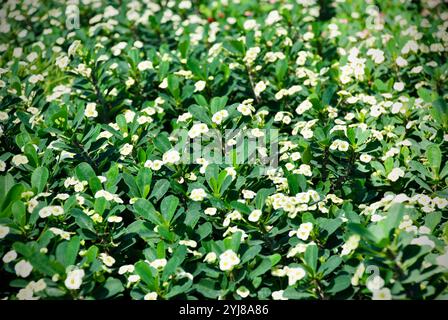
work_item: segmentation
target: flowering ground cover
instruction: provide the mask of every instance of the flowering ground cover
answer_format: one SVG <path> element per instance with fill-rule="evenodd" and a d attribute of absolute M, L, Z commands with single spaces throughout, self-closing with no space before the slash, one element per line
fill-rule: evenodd
<path fill-rule="evenodd" d="M 282 1 L 94 0 L 67 1 L 7 0 L 0 9 L 0 293 L 2 299 L 274 299 L 448 299 L 448 127 L 447 92 L 448 8 L 442 0 L 409 1 L 307 0 Z"/>

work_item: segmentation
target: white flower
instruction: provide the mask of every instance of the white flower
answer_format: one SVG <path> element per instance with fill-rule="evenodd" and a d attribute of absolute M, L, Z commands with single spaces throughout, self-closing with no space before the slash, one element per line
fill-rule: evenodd
<path fill-rule="evenodd" d="M 173 164 L 177 163 L 180 159 L 180 155 L 179 152 L 173 149 L 164 153 L 162 159 L 163 163 L 168 164 Z"/>
<path fill-rule="evenodd" d="M 299 175 L 300 174 L 303 174 L 305 176 L 312 176 L 311 166 L 310 168 L 310 166 L 306 164 L 301 164 L 298 170 Z"/>
<path fill-rule="evenodd" d="M 151 266 L 156 269 L 162 269 L 166 266 L 167 262 L 167 260 L 163 258 L 159 259 L 156 259 L 150 263 L 149 262 L 150 266 Z"/>
<path fill-rule="evenodd" d="M 387 179 L 393 182 L 397 181 L 399 178 L 404 176 L 405 172 L 400 168 L 393 168 L 389 174 L 388 173 Z"/>
<path fill-rule="evenodd" d="M 133 147 L 134 146 L 128 143 L 125 143 L 120 149 L 119 151 L 122 156 L 126 156 L 132 153 Z"/>
<path fill-rule="evenodd" d="M 384 287 L 385 281 L 379 276 L 375 276 L 370 280 L 368 281 L 366 285 L 369 290 L 373 292 L 380 289 Z"/>
<path fill-rule="evenodd" d="M 260 218 L 262 214 L 262 211 L 257 209 L 255 210 L 253 210 L 250 214 L 248 218 L 249 221 L 253 222 L 257 222 Z"/>
<path fill-rule="evenodd" d="M 68 273 L 67 277 L 64 283 L 67 288 L 71 290 L 78 290 L 82 284 L 82 280 L 85 274 L 84 270 L 82 269 L 74 269 Z"/>
<path fill-rule="evenodd" d="M 303 268 L 299 267 L 292 268 L 286 267 L 285 268 L 286 274 L 288 277 L 288 285 L 291 286 L 295 285 L 297 281 L 298 281 L 304 278 L 306 274 L 305 270 Z"/>
<path fill-rule="evenodd" d="M 354 286 L 358 286 L 359 282 L 359 280 L 362 276 L 364 274 L 365 268 L 365 267 L 363 263 L 360 263 L 355 272 L 354 275 L 351 280 L 351 284 Z"/>
<path fill-rule="evenodd" d="M 426 236 L 421 236 L 417 238 L 416 238 L 411 241 L 411 244 L 422 246 L 424 245 L 429 246 L 432 248 L 436 247 L 435 246 L 435 243 Z"/>
<path fill-rule="evenodd" d="M 113 200 L 114 196 L 114 195 L 107 191 L 103 190 L 100 190 L 95 193 L 94 197 L 97 198 L 103 197 L 104 198 L 108 201 L 109 201 Z"/>
<path fill-rule="evenodd" d="M 10 228 L 8 226 L 0 225 L 0 239 L 5 238 L 9 233 L 10 232 Z"/>
<path fill-rule="evenodd" d="M 360 160 L 365 163 L 369 163 L 371 161 L 372 157 L 370 155 L 363 153 L 362 155 L 361 153 Z"/>
<path fill-rule="evenodd" d="M 206 86 L 206 82 L 202 80 L 198 81 L 194 84 L 195 88 L 194 92 L 199 92 L 203 90 L 204 90 L 205 86 Z"/>
<path fill-rule="evenodd" d="M 401 67 L 406 67 L 408 64 L 407 60 L 400 56 L 395 60 L 395 61 L 398 66 Z"/>
<path fill-rule="evenodd" d="M 367 55 L 372 57 L 373 61 L 377 64 L 383 63 L 385 59 L 384 55 L 384 52 L 381 50 L 372 48 L 367 51 Z"/>
<path fill-rule="evenodd" d="M 307 110 L 311 109 L 313 105 L 312 104 L 309 100 L 306 100 L 301 103 L 300 104 L 296 109 L 296 113 L 300 115 L 307 111 Z"/>
<path fill-rule="evenodd" d="M 39 210 L 39 215 L 41 218 L 45 218 L 51 216 L 51 215 L 55 216 L 59 216 L 63 214 L 64 212 L 64 211 L 63 207 L 59 206 L 47 206 L 45 207 L 44 207 Z"/>
<path fill-rule="evenodd" d="M 333 142 L 330 146 L 331 151 L 332 150 L 336 150 L 336 149 L 343 152 L 348 150 L 349 146 L 348 142 L 341 140 L 338 139 L 334 141 Z"/>
<path fill-rule="evenodd" d="M 153 69 L 153 65 L 151 61 L 145 60 L 147 61 L 143 61 L 139 63 L 137 67 L 139 71 L 145 71 L 151 69 Z"/>
<path fill-rule="evenodd" d="M 165 77 L 159 85 L 159 88 L 164 89 L 166 89 L 168 86 L 168 79 L 166 78 Z"/>
<path fill-rule="evenodd" d="M 21 260 L 14 267 L 16 275 L 20 277 L 25 278 L 29 276 L 33 268 L 31 264 L 27 261 L 23 260 Z"/>
<path fill-rule="evenodd" d="M 185 122 L 190 119 L 192 118 L 192 117 L 191 113 L 187 112 L 182 114 L 178 117 L 177 122 Z"/>
<path fill-rule="evenodd" d="M 70 46 L 68 49 L 68 57 L 69 57 L 75 54 L 78 48 L 80 47 L 81 43 L 79 40 L 75 40 Z"/>
<path fill-rule="evenodd" d="M 296 234 L 297 237 L 302 240 L 307 240 L 312 230 L 313 226 L 314 225 L 310 222 L 306 222 L 308 223 L 302 223 L 299 227 Z"/>
<path fill-rule="evenodd" d="M 12 159 L 12 163 L 16 166 L 22 165 L 23 164 L 27 164 L 29 162 L 27 157 L 24 155 L 14 155 Z"/>
<path fill-rule="evenodd" d="M 39 298 L 33 296 L 34 292 L 32 289 L 33 288 L 26 287 L 21 289 L 20 289 L 16 296 L 18 300 L 36 300 Z"/>
<path fill-rule="evenodd" d="M 282 18 L 277 10 L 274 10 L 270 12 L 266 18 L 265 22 L 266 24 L 267 25 L 272 25 L 281 20 Z"/>
<path fill-rule="evenodd" d="M 343 244 L 341 254 L 342 256 L 350 254 L 353 251 L 358 247 L 360 239 L 360 236 L 358 235 L 354 235 L 350 236 L 346 243 Z"/>
<path fill-rule="evenodd" d="M 244 22 L 243 26 L 245 30 L 251 30 L 257 27 L 257 23 L 256 20 L 252 19 L 249 19 Z"/>
<path fill-rule="evenodd" d="M 440 266 L 447 268 L 448 268 L 448 246 L 446 247 L 445 248 L 445 252 L 444 254 L 437 257 L 436 259 L 436 263 Z"/>
<path fill-rule="evenodd" d="M 4 255 L 2 259 L 4 263 L 8 263 L 14 261 L 17 257 L 18 256 L 16 251 L 12 250 L 10 250 Z"/>
<path fill-rule="evenodd" d="M 197 123 L 192 126 L 193 127 L 189 130 L 188 134 L 191 139 L 193 139 L 204 133 L 207 133 L 209 130 L 207 125 L 203 123 Z"/>
<path fill-rule="evenodd" d="M 124 265 L 119 268 L 118 273 L 119 274 L 121 275 L 126 273 L 130 273 L 134 272 L 135 268 L 133 265 Z"/>
<path fill-rule="evenodd" d="M 237 174 L 236 170 L 232 167 L 226 167 L 224 170 L 226 171 L 227 175 L 231 176 L 232 180 L 234 180 L 235 179 Z"/>
<path fill-rule="evenodd" d="M 256 195 L 256 193 L 250 190 L 243 189 L 242 192 L 244 199 L 253 199 Z"/>
<path fill-rule="evenodd" d="M 264 81 L 260 81 L 255 85 L 254 90 L 255 95 L 259 96 L 266 88 L 267 87 L 265 82 Z"/>
<path fill-rule="evenodd" d="M 55 64 L 58 68 L 62 69 L 66 68 L 69 63 L 69 57 L 65 55 L 61 55 L 56 58 L 56 60 Z"/>
<path fill-rule="evenodd" d="M 210 252 L 205 256 L 204 261 L 204 262 L 209 263 L 214 263 L 216 261 L 217 257 L 216 253 L 212 252 Z"/>
<path fill-rule="evenodd" d="M 392 298 L 391 294 L 390 289 L 386 288 L 381 288 L 383 289 L 373 291 L 372 299 L 375 300 L 391 300 Z"/>
<path fill-rule="evenodd" d="M 403 82 L 395 82 L 393 86 L 393 89 L 398 91 L 402 91 L 404 89 L 405 85 Z"/>
<path fill-rule="evenodd" d="M 284 290 L 280 290 L 272 292 L 272 296 L 273 300 L 288 300 L 287 298 L 283 296 Z"/>
<path fill-rule="evenodd" d="M 153 160 L 147 160 L 144 165 L 145 167 L 150 168 L 155 171 L 159 171 L 164 163 L 162 162 L 164 161 L 158 160 L 151 161 Z"/>
<path fill-rule="evenodd" d="M 157 300 L 158 295 L 157 292 L 149 292 L 151 293 L 147 293 L 144 297 L 144 300 Z"/>
<path fill-rule="evenodd" d="M 191 191 L 190 198 L 194 201 L 202 201 L 207 195 L 204 189 L 200 188 L 196 188 Z"/>
<path fill-rule="evenodd" d="M 69 240 L 70 238 L 70 233 L 58 228 L 53 227 L 49 229 L 49 230 L 56 235 L 59 235 L 62 239 Z"/>
<path fill-rule="evenodd" d="M 130 275 L 128 278 L 128 282 L 130 283 L 134 283 L 139 281 L 140 280 L 140 276 L 136 275 Z"/>
<path fill-rule="evenodd" d="M 47 285 L 44 279 L 41 279 L 37 281 L 38 282 L 32 281 L 30 282 L 27 287 L 31 288 L 34 292 L 38 292 L 44 290 L 47 286 Z"/>
<path fill-rule="evenodd" d="M 101 253 L 99 256 L 102 261 L 107 267 L 111 267 L 115 262 L 115 259 L 111 256 L 105 253 Z"/>
<path fill-rule="evenodd" d="M 219 266 L 222 271 L 227 271 L 231 270 L 237 265 L 240 263 L 240 260 L 235 252 L 229 249 L 230 250 L 227 250 L 219 256 Z"/>
<path fill-rule="evenodd" d="M 212 121 L 217 124 L 219 125 L 220 124 L 228 117 L 228 113 L 227 110 L 221 110 L 217 112 L 212 116 Z"/>
<path fill-rule="evenodd" d="M 245 286 L 243 286 L 239 287 L 236 291 L 236 292 L 240 297 L 245 298 L 248 296 L 249 296 L 250 292 Z"/>
<path fill-rule="evenodd" d="M 204 213 L 207 215 L 213 216 L 217 213 L 217 209 L 212 207 L 210 207 L 206 209 L 205 208 Z"/>
<path fill-rule="evenodd" d="M 246 116 L 251 115 L 253 110 L 253 107 L 249 106 L 251 105 L 239 104 L 237 108 L 238 112 L 239 112 Z"/>
<path fill-rule="evenodd" d="M 135 80 L 131 77 L 128 77 L 128 78 L 125 82 L 126 87 L 130 87 L 135 84 Z"/>
<path fill-rule="evenodd" d="M 96 110 L 96 103 L 92 102 L 88 103 L 87 103 L 84 114 L 85 114 L 86 117 L 93 117 L 93 118 L 98 116 L 98 112 Z"/>
<path fill-rule="evenodd" d="M 122 221 L 123 219 L 122 217 L 116 216 L 109 216 L 107 219 L 108 222 L 114 223 L 118 223 Z"/>
<path fill-rule="evenodd" d="M 196 248 L 197 246 L 197 242 L 193 240 L 180 240 L 179 243 L 180 245 L 184 245 L 189 247 Z"/>

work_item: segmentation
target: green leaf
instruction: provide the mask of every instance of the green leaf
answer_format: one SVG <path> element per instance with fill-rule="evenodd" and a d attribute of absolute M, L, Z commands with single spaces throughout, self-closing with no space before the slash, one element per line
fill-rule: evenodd
<path fill-rule="evenodd" d="M 314 271 L 312 272 L 316 271 L 317 266 L 318 252 L 318 247 L 315 245 L 308 245 L 306 249 L 304 257 L 305 259 L 306 264 Z"/>
<path fill-rule="evenodd" d="M 150 196 L 150 198 L 155 198 L 156 201 L 159 201 L 164 195 L 168 190 L 170 186 L 170 182 L 169 181 L 165 179 L 161 179 L 156 182 L 153 188 L 153 190 Z"/>
<path fill-rule="evenodd" d="M 280 60 L 278 60 L 275 66 L 275 75 L 278 82 L 281 83 L 284 79 L 285 76 L 288 69 L 288 63 L 285 58 Z"/>
<path fill-rule="evenodd" d="M 264 257 L 261 262 L 257 267 L 256 269 L 252 271 L 249 275 L 250 278 L 253 279 L 265 273 L 273 267 L 281 260 L 281 256 L 278 254 L 274 254 L 268 257 Z"/>
<path fill-rule="evenodd" d="M 215 299 L 219 297 L 220 293 L 220 291 L 215 289 L 216 282 L 210 279 L 204 278 L 203 277 L 195 286 L 196 290 L 205 297 L 211 299 Z"/>
<path fill-rule="evenodd" d="M 432 230 L 433 230 L 438 226 L 440 222 L 442 217 L 442 213 L 440 212 L 430 212 L 432 213 L 428 213 L 425 217 L 425 226 Z"/>
<path fill-rule="evenodd" d="M 268 188 L 263 188 L 258 191 L 255 200 L 257 210 L 258 209 L 262 210 L 265 204 L 265 202 L 269 195 L 270 195 L 275 191 L 273 188 L 267 189 Z"/>
<path fill-rule="evenodd" d="M 426 155 L 427 157 L 431 168 L 435 176 L 437 176 L 439 172 L 442 160 L 442 154 L 439 146 L 435 144 L 433 144 L 428 147 L 427 146 Z"/>
<path fill-rule="evenodd" d="M 313 297 L 311 296 L 313 295 L 307 292 L 297 290 L 292 287 L 287 287 L 284 291 L 283 293 L 283 297 L 294 300 L 301 300 L 309 298 Z"/>
<path fill-rule="evenodd" d="M 9 173 L 3 176 L 0 176 L 0 207 L 2 207 L 3 201 L 6 197 L 10 189 L 14 186 L 15 182 L 13 176 Z"/>
<path fill-rule="evenodd" d="M 224 48 L 235 54 L 242 55 L 246 54 L 245 53 L 245 47 L 243 42 L 236 40 L 230 40 L 226 42 L 224 42 Z"/>
<path fill-rule="evenodd" d="M 75 264 L 78 253 L 80 246 L 80 240 L 78 236 L 74 236 L 76 237 L 72 237 L 69 241 L 65 241 L 59 244 L 57 248 L 56 249 L 56 259 L 60 262 L 66 267 L 70 266 Z"/>
<path fill-rule="evenodd" d="M 179 245 L 176 249 L 164 268 L 162 278 L 163 281 L 167 280 L 170 275 L 174 274 L 176 270 L 182 263 L 185 260 L 187 251 L 187 247 L 183 245 Z"/>
<path fill-rule="evenodd" d="M 135 271 L 137 275 L 139 275 L 143 282 L 147 285 L 150 290 L 155 290 L 155 278 L 154 280 L 155 274 L 152 273 L 156 271 L 148 265 L 149 264 L 144 261 L 140 261 L 135 264 Z"/>
<path fill-rule="evenodd" d="M 75 219 L 76 224 L 81 228 L 83 228 L 89 230 L 94 233 L 96 232 L 94 226 L 93 220 L 87 215 L 82 211 L 79 209 L 75 208 L 70 211 L 70 215 L 74 217 Z"/>
<path fill-rule="evenodd" d="M 254 258 L 258 255 L 262 248 L 260 245 L 250 246 L 249 248 L 243 255 L 241 258 L 241 264 L 248 262 Z"/>
<path fill-rule="evenodd" d="M 333 255 L 324 263 L 321 265 L 318 271 L 318 273 L 321 273 L 323 277 L 327 276 L 328 275 L 334 271 L 342 262 L 342 258 L 341 257 L 337 255 Z"/>
<path fill-rule="evenodd" d="M 26 224 L 26 207 L 24 203 L 22 201 L 18 200 L 13 203 L 11 209 L 14 220 L 18 225 L 23 226 Z"/>
<path fill-rule="evenodd" d="M 348 223 L 347 226 L 348 229 L 361 236 L 361 237 L 371 241 L 375 242 L 378 240 L 376 236 L 366 228 L 363 225 L 354 223 Z"/>
<path fill-rule="evenodd" d="M 380 222 L 383 228 L 385 236 L 389 236 L 389 232 L 394 229 L 397 228 L 402 220 L 404 213 L 404 205 L 400 203 L 394 203 L 389 209 L 386 218 Z"/>
<path fill-rule="evenodd" d="M 350 286 L 351 282 L 351 277 L 348 275 L 340 275 L 333 279 L 330 284 L 327 292 L 333 294 L 337 293 L 346 289 Z"/>
<path fill-rule="evenodd" d="M 301 174 L 290 174 L 287 179 L 288 181 L 288 185 L 290 190 L 290 194 L 292 195 L 296 195 L 296 194 L 307 190 L 307 184 L 305 176 Z"/>
<path fill-rule="evenodd" d="M 213 228 L 211 223 L 210 222 L 206 222 L 197 228 L 197 235 L 199 236 L 199 240 L 201 240 L 205 238 L 210 234 L 212 233 Z"/>
<path fill-rule="evenodd" d="M 31 183 L 32 187 L 36 192 L 37 193 L 41 193 L 44 189 L 47 182 L 49 176 L 49 172 L 47 168 L 43 167 L 37 167 L 33 172 L 31 178 Z"/>
<path fill-rule="evenodd" d="M 147 200 L 143 199 L 139 199 L 134 203 L 133 207 L 136 214 L 152 222 L 153 224 L 158 225 L 162 225 L 163 223 L 162 217 L 160 215 L 155 209 L 153 205 Z"/>
<path fill-rule="evenodd" d="M 173 195 L 169 195 L 171 196 L 166 197 L 162 200 L 160 209 L 165 221 L 169 223 L 173 217 L 179 203 L 179 199 Z"/>
<path fill-rule="evenodd" d="M 0 218 L 4 217 L 8 217 L 12 214 L 11 209 L 12 204 L 16 201 L 21 199 L 21 195 L 25 188 L 22 184 L 16 184 L 9 190 L 2 204 Z"/>
<path fill-rule="evenodd" d="M 171 94 L 177 99 L 180 97 L 179 80 L 175 75 L 169 75 L 167 79 L 168 85 L 168 89 Z"/>
<path fill-rule="evenodd" d="M 169 140 L 165 134 L 160 134 L 156 136 L 154 140 L 154 143 L 157 149 L 163 153 L 167 152 L 167 151 L 172 149 L 172 146 Z"/>
<path fill-rule="evenodd" d="M 115 296 L 120 293 L 124 291 L 124 287 L 121 281 L 118 279 L 111 277 L 110 276 L 102 286 L 95 290 L 94 295 L 96 299 L 107 299 Z"/>
<path fill-rule="evenodd" d="M 195 119 L 200 121 L 210 126 L 212 126 L 212 122 L 210 117 L 208 113 L 208 110 L 201 106 L 194 104 L 188 108 L 188 110 Z"/>
<path fill-rule="evenodd" d="M 439 98 L 433 102 L 433 108 L 431 109 L 431 113 L 435 121 L 441 126 L 447 129 L 448 125 L 448 108 L 446 103 L 443 98 Z"/>
<path fill-rule="evenodd" d="M 95 171 L 92 168 L 88 163 L 84 162 L 82 163 L 81 163 L 75 168 L 75 172 L 77 177 L 80 181 L 85 181 L 89 182 L 90 178 L 95 177 L 96 177 Z"/>
<path fill-rule="evenodd" d="M 139 171 L 137 175 L 136 182 L 138 188 L 140 192 L 140 196 L 145 199 L 149 193 L 152 179 L 152 171 L 148 168 L 144 167 L 139 170 Z"/>
<path fill-rule="evenodd" d="M 106 209 L 108 202 L 104 197 L 98 197 L 100 198 L 96 198 L 94 204 L 94 209 L 98 214 L 102 215 Z"/>

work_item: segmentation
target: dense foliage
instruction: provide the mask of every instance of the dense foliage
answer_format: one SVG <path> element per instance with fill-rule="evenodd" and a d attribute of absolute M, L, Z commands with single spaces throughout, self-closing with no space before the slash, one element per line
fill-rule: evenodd
<path fill-rule="evenodd" d="M 286 1 L 92 0 L 10 0 L 1 5 L 0 16 L 0 298 L 15 299 L 237 299 L 448 299 L 448 163 L 447 61 L 448 41 L 448 9 L 442 0 L 415 1 L 307 0 Z M 239 129 L 244 128 L 259 138 L 270 129 L 278 130 L 279 167 L 265 170 L 261 163 L 216 163 L 200 158 L 184 164 L 177 131 L 184 129 L 193 138 L 214 130 Z"/>

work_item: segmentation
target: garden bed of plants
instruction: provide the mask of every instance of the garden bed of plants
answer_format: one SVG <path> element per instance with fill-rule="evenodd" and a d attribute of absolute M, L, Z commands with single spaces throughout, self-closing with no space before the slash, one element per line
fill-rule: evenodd
<path fill-rule="evenodd" d="M 419 1 L 304 0 L 286 1 L 225 0 L 219 1 L 158 0 L 53 0 L 47 1 L 7 0 L 0 8 L 0 298 L 9 300 L 60 299 L 277 299 L 448 299 L 448 123 L 447 92 L 448 10 L 446 2 L 437 0 Z M 245 143 L 225 134 L 231 131 L 267 142 L 255 149 L 260 157 L 238 156 L 232 148 Z M 230 149 L 227 161 L 218 161 L 207 153 L 209 133 L 225 136 L 221 149 Z M 203 152 L 197 156 L 187 147 L 192 139 Z M 263 155 L 274 161 L 263 162 Z"/>

